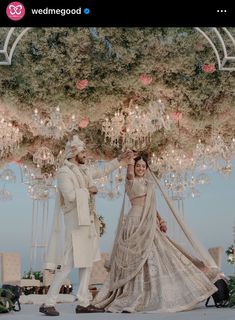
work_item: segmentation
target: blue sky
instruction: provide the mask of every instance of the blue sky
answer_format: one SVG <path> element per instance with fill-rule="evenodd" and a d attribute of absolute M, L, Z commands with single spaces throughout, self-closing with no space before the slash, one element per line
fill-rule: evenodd
<path fill-rule="evenodd" d="M 193 231 L 199 238 L 206 248 L 218 246 L 222 246 L 226 250 L 233 242 L 233 226 L 235 222 L 235 175 L 234 171 L 228 179 L 216 173 L 209 172 L 211 183 L 198 188 L 201 192 L 201 197 L 193 199 L 186 199 L 184 202 L 185 219 Z M 17 180 L 15 184 L 8 184 L 7 189 L 12 192 L 13 200 L 8 202 L 0 202 L 0 214 L 1 218 L 0 229 L 0 252 L 19 252 L 21 256 L 21 272 L 29 270 L 29 257 L 31 242 L 32 202 L 27 194 L 25 185 L 21 183 L 19 167 L 14 164 L 10 164 L 9 167 L 14 170 L 17 176 Z M 101 251 L 109 251 L 111 247 L 122 202 L 122 197 L 116 200 L 111 201 L 97 197 L 97 212 L 103 216 L 106 224 L 106 231 L 101 240 Z M 235 271 L 233 266 L 229 265 L 226 261 L 226 256 L 224 253 L 223 257 L 222 270 L 226 275 L 230 275 Z M 51 199 L 49 223 L 51 222 L 53 202 Z M 76 281 L 76 272 L 73 272 L 71 277 L 72 281 Z M 234 168 L 235 160 L 232 164 Z"/>

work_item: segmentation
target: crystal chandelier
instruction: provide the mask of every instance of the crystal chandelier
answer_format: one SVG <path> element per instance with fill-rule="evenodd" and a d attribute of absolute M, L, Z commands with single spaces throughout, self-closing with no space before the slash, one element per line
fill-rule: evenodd
<path fill-rule="evenodd" d="M 186 154 L 182 149 L 177 148 L 173 147 L 175 146 L 169 145 L 169 147 L 162 153 L 160 157 L 157 157 L 153 152 L 150 162 L 150 166 L 153 171 L 159 171 L 159 173 L 164 174 L 171 172 L 183 172 L 187 170 L 193 170 L 195 165 L 194 160 L 194 158 Z"/>
<path fill-rule="evenodd" d="M 156 130 L 160 130 L 162 128 L 169 130 L 171 122 L 170 118 L 165 112 L 165 106 L 159 99 L 158 101 L 150 103 L 148 110 L 146 112 L 142 111 L 137 104 L 134 108 L 132 105 L 132 100 L 130 103 L 130 111 L 122 110 L 118 110 L 111 119 L 107 118 L 103 121 L 102 126 L 102 131 L 104 134 L 104 139 L 106 143 L 110 143 L 111 146 L 118 147 L 122 146 L 122 150 L 129 148 L 139 150 L 144 148 L 150 144 L 152 135 Z"/>
<path fill-rule="evenodd" d="M 4 169 L 0 174 L 0 180 L 6 182 L 11 182 L 15 183 L 16 181 L 16 176 L 14 172 L 12 172 L 14 171 L 8 168 Z"/>
<path fill-rule="evenodd" d="M 210 181 L 209 177 L 204 173 L 198 172 L 195 161 L 193 157 L 188 155 L 181 149 L 176 148 L 172 146 L 163 153 L 162 153 L 160 157 L 156 157 L 155 153 L 153 154 L 149 164 L 150 168 L 154 171 L 156 171 L 161 175 L 164 182 L 166 188 L 170 193 L 171 198 L 174 200 L 181 200 L 188 196 L 195 198 L 201 194 L 197 189 L 197 185 L 204 185 L 209 183 Z"/>
<path fill-rule="evenodd" d="M 38 109 L 35 109 L 32 117 L 32 121 L 31 126 L 35 129 L 36 129 L 39 134 L 46 137 L 57 139 L 62 139 L 65 134 L 73 131 L 78 129 L 78 122 L 76 117 L 74 114 L 70 117 L 68 121 L 64 121 L 62 114 L 61 114 L 59 106 L 55 107 L 49 115 L 49 116 L 44 117 L 40 117 Z"/>
<path fill-rule="evenodd" d="M 54 164 L 56 172 L 63 164 L 65 159 L 64 153 L 64 150 L 60 150 L 59 153 L 55 159 Z"/>
<path fill-rule="evenodd" d="M 53 165 L 54 163 L 54 157 L 51 151 L 46 147 L 40 147 L 33 156 L 33 162 L 39 166 L 40 167 L 46 166 L 49 165 Z"/>
<path fill-rule="evenodd" d="M 218 133 L 214 132 L 211 137 L 210 144 L 206 145 L 207 144 L 202 143 L 200 139 L 199 140 L 194 151 L 193 156 L 195 162 L 195 166 L 203 170 L 209 168 L 215 170 L 224 175 L 227 176 L 231 175 L 232 169 L 231 160 L 235 153 L 235 138 L 232 138 L 231 143 L 226 144 L 222 136 Z"/>
<path fill-rule="evenodd" d="M 172 122 L 168 114 L 166 114 L 165 106 L 161 100 L 161 99 L 156 100 L 158 101 L 154 101 L 150 103 L 149 108 L 151 121 L 154 126 L 156 130 L 160 130 L 163 128 L 166 130 L 170 130 L 170 129 Z"/>
<path fill-rule="evenodd" d="M 0 121 L 0 158 L 2 158 L 13 152 L 15 149 L 19 147 L 19 143 L 20 143 L 22 139 L 22 135 L 18 127 L 16 127 L 11 123 L 13 122 L 7 122 L 3 117 Z"/>
<path fill-rule="evenodd" d="M 12 195 L 9 191 L 4 188 L 0 189 L 0 201 L 8 201 L 12 200 Z"/>
<path fill-rule="evenodd" d="M 33 179 L 37 176 L 41 174 L 41 169 L 38 167 L 30 166 L 25 164 L 21 164 L 20 166 L 21 176 L 21 182 L 26 185 L 29 185 Z"/>
<path fill-rule="evenodd" d="M 158 157 L 153 152 L 149 165 L 152 170 L 157 172 L 163 179 L 166 188 L 171 194 L 172 199 L 177 200 L 184 199 L 186 194 L 194 198 L 199 196 L 201 194 L 197 189 L 197 185 L 205 185 L 210 183 L 210 179 L 205 172 L 206 169 L 212 169 L 217 171 L 227 177 L 231 176 L 232 168 L 231 160 L 235 152 L 235 139 L 234 137 L 230 143 L 226 143 L 220 134 L 214 133 L 211 138 L 210 144 L 203 144 L 200 138 L 192 154 L 193 155 L 188 155 L 178 148 L 171 146 Z"/>
<path fill-rule="evenodd" d="M 6 183 L 15 183 L 16 181 L 16 176 L 14 172 L 10 169 L 9 168 L 5 168 L 0 174 L 0 181 L 4 182 L 2 188 L 0 188 L 0 201 L 8 201 L 12 200 L 12 195 L 5 187 Z"/>
<path fill-rule="evenodd" d="M 98 192 L 97 196 L 110 200 L 113 200 L 118 198 L 122 195 L 121 194 L 120 188 L 124 181 L 125 177 L 125 172 L 124 168 L 120 166 L 120 167 L 113 172 L 108 175 L 109 176 L 104 176 L 94 181 L 96 186 L 97 186 Z M 98 161 L 98 166 L 101 167 L 103 166 L 105 162 L 103 161 Z"/>
<path fill-rule="evenodd" d="M 54 185 L 53 184 L 53 176 L 50 174 L 41 174 L 40 176 L 36 176 L 27 187 L 27 191 L 31 199 L 38 200 L 45 200 L 50 198 L 55 195 L 56 190 L 56 186 Z"/>
<path fill-rule="evenodd" d="M 188 197 L 196 198 L 196 197 L 200 196 L 200 193 L 198 189 L 197 190 L 197 185 L 202 184 L 206 184 L 210 182 L 209 177 L 206 176 L 202 178 L 200 175 L 197 177 L 194 176 L 195 172 L 193 172 L 187 171 L 183 173 L 179 173 L 173 172 L 163 176 L 163 178 L 164 184 L 166 188 L 170 193 L 170 195 L 173 200 L 182 200 Z"/>
<path fill-rule="evenodd" d="M 36 200 L 46 200 L 52 197 L 56 192 L 56 186 L 54 185 L 54 181 L 53 174 L 51 173 L 42 173 L 40 168 L 38 166 L 37 168 L 26 166 L 28 165 L 22 165 L 20 166 L 21 172 L 21 178 L 22 182 L 26 185 L 27 189 L 27 192 L 31 199 Z"/>
<path fill-rule="evenodd" d="M 232 165 L 230 160 L 225 161 L 225 164 L 222 165 L 219 169 L 219 173 L 220 173 L 225 177 L 230 177 L 232 172 Z"/>
<path fill-rule="evenodd" d="M 98 183 L 97 188 L 98 186 L 98 196 L 105 199 L 112 200 L 119 198 L 121 195 L 120 189 L 118 184 L 115 183 L 113 179 L 113 176 L 111 176 L 105 181 L 99 181 L 102 183 Z"/>
<path fill-rule="evenodd" d="M 31 236 L 30 259 L 30 265 L 31 269 L 38 261 L 41 265 L 43 259 L 48 242 L 49 220 L 49 213 L 50 215 L 49 207 L 50 199 L 56 195 L 57 189 L 56 185 L 54 185 L 54 178 L 52 173 L 42 173 L 41 168 L 30 165 L 22 164 L 20 165 L 21 173 L 21 181 L 25 184 L 27 193 L 30 198 L 32 202 L 32 219 Z M 38 252 L 40 254 L 37 256 Z"/>

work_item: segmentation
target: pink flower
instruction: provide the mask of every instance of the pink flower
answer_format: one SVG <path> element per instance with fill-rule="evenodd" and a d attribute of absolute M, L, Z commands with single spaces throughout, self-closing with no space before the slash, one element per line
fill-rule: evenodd
<path fill-rule="evenodd" d="M 202 71 L 205 73 L 212 73 L 216 71 L 215 64 L 204 64 L 202 67 Z"/>
<path fill-rule="evenodd" d="M 182 113 L 177 111 L 178 112 L 173 112 L 172 111 L 171 116 L 174 122 L 177 122 L 181 120 L 182 118 Z"/>
<path fill-rule="evenodd" d="M 89 118 L 84 118 L 80 120 L 78 126 L 81 128 L 86 128 L 88 126 L 89 122 Z"/>
<path fill-rule="evenodd" d="M 76 87 L 78 90 L 82 90 L 86 88 L 87 87 L 89 82 L 87 81 L 89 80 L 85 79 L 83 80 L 78 80 L 76 83 Z"/>
<path fill-rule="evenodd" d="M 148 85 L 153 81 L 151 80 L 153 80 L 151 76 L 146 74 L 141 74 L 143 75 L 140 75 L 139 79 L 143 85 L 147 86 Z"/>

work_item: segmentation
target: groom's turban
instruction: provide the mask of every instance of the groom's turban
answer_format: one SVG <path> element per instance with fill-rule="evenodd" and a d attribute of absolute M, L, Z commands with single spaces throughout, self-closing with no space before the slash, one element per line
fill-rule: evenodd
<path fill-rule="evenodd" d="M 67 142 L 65 148 L 65 158 L 68 159 L 75 157 L 78 153 L 85 150 L 85 143 L 82 141 L 80 139 L 78 135 L 74 135 L 72 139 L 72 140 Z"/>

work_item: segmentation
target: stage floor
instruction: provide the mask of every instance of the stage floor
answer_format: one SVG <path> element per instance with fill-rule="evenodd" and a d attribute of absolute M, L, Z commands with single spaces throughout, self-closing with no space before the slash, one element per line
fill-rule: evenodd
<path fill-rule="evenodd" d="M 199 305 L 198 308 L 191 311 L 174 313 L 151 313 L 145 314 L 141 313 L 129 314 L 98 313 L 88 314 L 75 314 L 76 301 L 72 303 L 58 303 L 56 308 L 60 312 L 60 316 L 54 318 L 56 319 L 77 320 L 119 320 L 125 320 L 129 319 L 138 320 L 223 320 L 235 320 L 235 309 L 227 308 L 223 308 L 219 309 L 214 307 L 212 308 L 207 308 L 203 305 Z M 22 310 L 19 312 L 13 312 L 6 314 L 0 314 L 0 320 L 10 319 L 21 320 L 29 320 L 44 319 L 45 316 L 38 311 L 39 305 L 35 304 L 22 304 Z"/>

